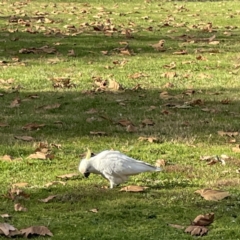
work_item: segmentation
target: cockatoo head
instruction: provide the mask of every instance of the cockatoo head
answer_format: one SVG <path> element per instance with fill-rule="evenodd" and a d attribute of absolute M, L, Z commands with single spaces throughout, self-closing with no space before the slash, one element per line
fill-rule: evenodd
<path fill-rule="evenodd" d="M 91 164 L 90 159 L 92 155 L 91 151 L 88 149 L 85 159 L 84 159 L 80 162 L 79 169 L 79 170 L 86 178 L 89 177 L 89 176 L 91 172 Z"/>
<path fill-rule="evenodd" d="M 80 163 L 79 167 L 79 171 L 85 176 L 83 177 L 87 177 L 85 178 L 89 177 L 90 173 L 91 166 L 90 165 L 90 161 L 87 159 L 83 159 Z"/>

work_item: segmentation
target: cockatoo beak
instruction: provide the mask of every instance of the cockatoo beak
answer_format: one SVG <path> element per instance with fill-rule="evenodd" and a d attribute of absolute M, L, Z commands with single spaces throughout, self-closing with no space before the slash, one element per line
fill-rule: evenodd
<path fill-rule="evenodd" d="M 90 174 L 89 172 L 86 172 L 83 174 L 85 178 L 88 178 Z"/>

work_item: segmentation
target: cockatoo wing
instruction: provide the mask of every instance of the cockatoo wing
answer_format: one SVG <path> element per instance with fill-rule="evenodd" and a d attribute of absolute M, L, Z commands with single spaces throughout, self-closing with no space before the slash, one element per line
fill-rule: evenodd
<path fill-rule="evenodd" d="M 111 176 L 123 178 L 123 176 L 127 176 L 134 175 L 138 174 L 142 172 L 155 171 L 159 171 L 161 170 L 149 164 L 142 161 L 136 160 L 121 153 L 117 151 L 105 151 L 94 157 L 98 157 L 98 161 L 97 158 L 95 162 L 99 166 L 97 167 L 100 172 L 106 176 L 106 174 L 109 175 L 113 175 Z"/>

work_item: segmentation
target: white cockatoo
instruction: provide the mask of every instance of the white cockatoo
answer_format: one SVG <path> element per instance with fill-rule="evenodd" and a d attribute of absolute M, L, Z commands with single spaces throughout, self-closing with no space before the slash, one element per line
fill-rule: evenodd
<path fill-rule="evenodd" d="M 79 167 L 79 171 L 87 178 L 91 173 L 97 174 L 101 174 L 102 176 L 110 181 L 110 188 L 112 188 L 116 185 L 118 185 L 128 180 L 129 176 L 138 174 L 144 172 L 155 172 L 163 170 L 158 167 L 153 166 L 147 163 L 142 161 L 136 160 L 123 154 L 118 151 L 109 150 L 105 150 L 94 156 L 91 156 L 91 152 L 89 150 L 85 159 L 81 160 Z"/>

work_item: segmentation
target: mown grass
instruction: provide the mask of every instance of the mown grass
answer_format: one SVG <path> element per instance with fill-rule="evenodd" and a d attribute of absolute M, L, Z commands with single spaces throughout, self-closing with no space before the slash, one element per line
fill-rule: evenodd
<path fill-rule="evenodd" d="M 239 128 L 239 38 L 240 15 L 237 1 L 183 1 L 136 1 L 116 3 L 109 1 L 90 1 L 83 3 L 76 1 L 55 1 L 50 3 L 43 1 L 2 1 L 0 11 L 0 59 L 0 94 L 0 123 L 8 123 L 7 127 L 0 127 L 0 156 L 9 155 L 22 160 L 0 161 L 1 204 L 0 213 L 9 213 L 13 218 L 1 220 L 11 224 L 20 229 L 34 225 L 45 225 L 54 233 L 53 239 L 193 239 L 181 230 L 168 227 L 169 223 L 187 226 L 197 215 L 211 212 L 215 212 L 215 220 L 209 228 L 209 232 L 205 239 L 239 239 L 239 175 L 236 171 L 239 167 L 239 152 L 232 151 L 232 147 L 239 143 L 239 136 L 220 136 L 217 131 L 238 132 Z M 169 163 L 160 174 L 142 174 L 134 177 L 124 185 L 132 184 L 150 187 L 143 193 L 131 193 L 119 192 L 119 187 L 112 190 L 103 188 L 109 183 L 99 176 L 92 176 L 87 180 L 81 176 L 65 181 L 66 185 L 56 185 L 45 188 L 46 183 L 58 180 L 57 176 L 69 173 L 76 173 L 80 159 L 88 147 L 95 153 L 107 149 L 115 149 L 135 158 L 154 164 L 157 159 L 164 159 Z M 195 190 L 208 187 L 224 189 L 231 193 L 231 197 L 218 202 L 206 201 L 194 193 Z M 36 160 L 27 158 L 38 146 L 39 142 L 51 144 L 61 144 L 60 148 L 52 146 L 51 150 L 54 155 L 53 160 Z M 31 196 L 29 200 L 18 198 L 13 202 L 5 196 L 13 183 L 29 182 L 23 190 Z M 123 86 L 123 90 L 105 90 L 97 91 L 93 79 L 96 75 L 108 80 L 113 79 Z M 226 159 L 226 165 L 217 164 L 210 166 L 200 160 L 200 156 L 225 154 L 232 158 Z M 32 47 L 38 48 L 45 45 L 56 48 L 56 52 L 51 54 L 43 53 L 21 54 L 19 50 Z M 75 87 L 69 88 L 53 88 L 52 79 L 67 76 Z M 117 29 L 111 36 L 106 36 L 103 31 L 95 31 L 91 25 L 105 25 L 109 24 Z M 137 128 L 137 132 L 127 132 L 126 128 L 118 125 L 119 119 L 129 119 Z M 29 123 L 45 124 L 45 127 L 30 132 L 21 128 Z M 157 51 L 150 46 L 162 39 L 166 40 L 163 53 Z M 118 42 L 128 42 L 131 55 L 122 55 L 118 50 L 124 46 Z M 14 212 L 14 202 L 19 202 L 27 208 L 28 212 Z M 14 138 L 22 135 L 32 136 L 35 140 L 31 142 L 25 142 Z M 57 197 L 47 204 L 37 201 L 55 193 Z M 157 137 L 159 142 L 140 141 L 139 137 Z M 144 126 L 141 122 L 145 119 L 151 119 L 156 123 L 152 126 Z M 60 104 L 59 108 L 44 110 L 41 106 Z M 22 99 L 19 107 L 11 107 L 11 103 L 17 98 Z M 211 45 L 207 39 L 214 35 L 219 44 Z M 130 77 L 139 71 L 147 75 L 136 79 Z M 105 131 L 106 136 L 93 135 L 89 132 Z M 121 33 L 125 28 L 131 31 L 130 37 Z M 176 72 L 176 76 L 168 79 L 168 72 Z M 175 55 L 182 50 L 187 50 L 187 55 Z M 74 49 L 75 56 L 69 56 L 68 51 Z M 168 69 L 173 61 L 177 67 Z M 98 213 L 88 212 L 97 207 Z M 28 98 L 32 95 L 38 95 L 37 99 Z M 213 23 L 211 29 L 207 28 L 209 22 Z M 48 237 L 36 237 L 36 239 L 48 239 Z M 109 51 L 106 56 L 100 51 Z M 166 90 L 168 95 L 159 95 Z M 93 108 L 96 113 L 88 113 Z M 116 64 L 117 60 L 125 64 Z M 141 87 L 135 90 L 138 83 Z M 5 82 L 11 78 L 10 84 Z"/>

